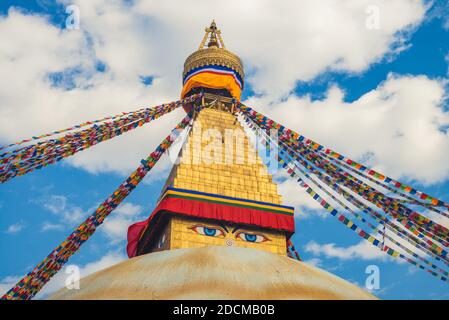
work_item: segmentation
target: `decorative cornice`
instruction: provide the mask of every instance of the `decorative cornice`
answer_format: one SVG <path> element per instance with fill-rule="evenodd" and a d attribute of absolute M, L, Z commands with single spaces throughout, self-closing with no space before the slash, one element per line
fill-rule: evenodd
<path fill-rule="evenodd" d="M 196 68 L 208 65 L 215 65 L 222 66 L 230 68 L 235 71 L 244 79 L 244 74 L 243 65 L 239 57 L 226 49 L 214 47 L 208 47 L 210 48 L 201 49 L 191 54 L 185 61 L 184 65 L 183 78 L 190 71 Z"/>

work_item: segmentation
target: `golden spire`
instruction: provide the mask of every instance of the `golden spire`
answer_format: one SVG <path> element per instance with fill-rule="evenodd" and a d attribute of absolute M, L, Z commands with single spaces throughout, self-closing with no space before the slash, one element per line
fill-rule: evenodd
<path fill-rule="evenodd" d="M 210 26 L 205 28 L 205 34 L 201 43 L 198 49 L 202 49 L 206 46 L 205 45 L 208 38 L 209 40 L 207 47 L 213 47 L 225 49 L 225 46 L 223 40 L 221 36 L 221 30 L 217 28 L 215 21 L 213 20 Z"/>

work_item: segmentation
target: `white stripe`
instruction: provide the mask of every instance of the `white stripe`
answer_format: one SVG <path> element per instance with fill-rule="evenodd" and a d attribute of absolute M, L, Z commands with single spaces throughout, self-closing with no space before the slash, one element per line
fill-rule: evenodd
<path fill-rule="evenodd" d="M 186 78 L 184 82 L 185 82 L 195 75 L 203 72 L 210 71 L 218 73 L 227 74 L 232 75 L 241 88 L 242 88 L 242 85 L 238 78 L 236 76 L 234 72 L 225 70 L 220 70 L 212 68 L 205 68 L 200 70 L 199 70 L 191 74 Z"/>
<path fill-rule="evenodd" d="M 242 84 L 233 71 L 222 70 L 211 68 L 205 68 L 194 72 L 191 74 L 185 79 L 184 83 L 187 81 L 193 76 L 203 72 L 210 71 L 218 73 L 227 74 L 232 75 L 240 87 L 241 88 L 242 88 Z"/>

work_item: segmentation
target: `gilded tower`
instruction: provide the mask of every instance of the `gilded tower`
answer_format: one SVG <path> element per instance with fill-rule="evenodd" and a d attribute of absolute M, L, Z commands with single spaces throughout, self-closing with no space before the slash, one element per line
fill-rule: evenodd
<path fill-rule="evenodd" d="M 191 106 L 185 111 L 193 111 L 194 117 L 192 125 L 185 143 L 163 189 L 158 205 L 149 218 L 130 227 L 128 235 L 128 253 L 130 257 L 156 251 L 185 248 L 212 246 L 234 246 L 254 248 L 282 255 L 287 254 L 287 241 L 294 231 L 293 208 L 282 205 L 282 199 L 272 178 L 244 131 L 234 112 L 234 103 L 240 99 L 244 84 L 244 72 L 243 65 L 239 57 L 226 49 L 219 29 L 214 22 L 205 30 L 205 34 L 198 49 L 187 58 L 184 64 L 182 98 L 200 92 L 204 94 L 200 104 Z"/>

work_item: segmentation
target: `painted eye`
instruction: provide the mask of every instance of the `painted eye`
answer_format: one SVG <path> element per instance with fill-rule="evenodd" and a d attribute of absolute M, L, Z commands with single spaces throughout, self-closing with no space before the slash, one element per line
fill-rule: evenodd
<path fill-rule="evenodd" d="M 242 240 L 249 242 L 261 243 L 262 242 L 269 241 L 269 239 L 263 235 L 249 233 L 243 232 L 241 232 L 237 234 L 236 237 L 241 239 Z"/>
<path fill-rule="evenodd" d="M 207 236 L 215 237 L 224 236 L 224 232 L 220 229 L 219 228 L 215 228 L 203 226 L 194 226 L 190 228 L 199 234 L 201 234 Z"/>

